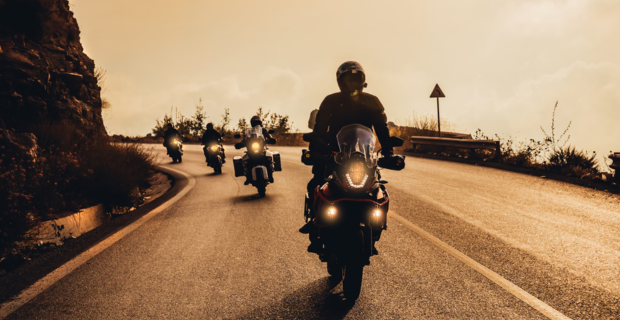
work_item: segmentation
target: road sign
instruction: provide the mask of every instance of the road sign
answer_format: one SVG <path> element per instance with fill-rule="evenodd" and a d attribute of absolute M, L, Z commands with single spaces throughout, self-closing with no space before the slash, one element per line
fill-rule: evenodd
<path fill-rule="evenodd" d="M 434 87 L 432 94 L 431 92 L 430 98 L 441 98 L 445 97 L 445 96 L 438 84 L 436 84 L 435 89 Z"/>
<path fill-rule="evenodd" d="M 445 97 L 445 95 L 437 83 L 430 96 L 430 98 L 437 98 L 437 104 L 438 120 L 437 118 L 438 126 L 438 131 L 439 137 L 441 137 L 440 120 L 439 102 L 439 98 L 441 98 Z"/>

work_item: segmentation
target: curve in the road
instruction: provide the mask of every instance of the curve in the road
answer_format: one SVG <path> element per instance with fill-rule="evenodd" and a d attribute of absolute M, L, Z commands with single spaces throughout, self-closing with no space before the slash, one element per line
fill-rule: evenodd
<path fill-rule="evenodd" d="M 175 196 L 132 223 L 66 263 L 38 281 L 28 288 L 23 291 L 14 299 L 5 303 L 0 306 L 0 320 L 5 318 L 26 303 L 83 264 L 133 231 L 158 214 L 168 208 L 187 194 L 195 186 L 195 178 L 185 172 L 166 167 L 165 170 L 170 171 L 185 178 L 188 182 L 186 186 L 178 192 Z"/>

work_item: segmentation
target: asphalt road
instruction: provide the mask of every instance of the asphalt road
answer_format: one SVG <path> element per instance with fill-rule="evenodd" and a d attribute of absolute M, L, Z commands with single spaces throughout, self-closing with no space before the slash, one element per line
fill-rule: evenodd
<path fill-rule="evenodd" d="M 380 252 L 365 269 L 362 293 L 354 305 L 346 304 L 340 294 L 343 287 L 330 285 L 325 267 L 314 254 L 306 253 L 307 236 L 296 232 L 303 223 L 303 196 L 311 170 L 299 162 L 301 148 L 271 147 L 282 153 L 283 171 L 275 174 L 275 184 L 268 185 L 266 198 L 256 198 L 256 188 L 243 185 L 243 178 L 234 178 L 231 158 L 242 153 L 227 147 L 228 162 L 219 176 L 206 166 L 200 146 L 185 145 L 184 162 L 172 165 L 160 146 L 155 150 L 164 166 L 185 172 L 195 178 L 195 186 L 180 200 L 60 280 L 10 315 L 6 319 L 109 319 L 130 318 L 153 319 L 251 319 L 546 319 L 539 311 L 392 217 L 377 247 Z M 392 211 L 517 286 L 567 317 L 575 319 L 620 319 L 620 198 L 606 193 L 531 176 L 457 163 L 408 157 L 406 169 L 400 172 L 382 171 L 391 197 Z"/>

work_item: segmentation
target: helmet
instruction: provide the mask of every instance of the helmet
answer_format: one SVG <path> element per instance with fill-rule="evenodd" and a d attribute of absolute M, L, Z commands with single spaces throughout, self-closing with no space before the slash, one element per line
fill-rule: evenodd
<path fill-rule="evenodd" d="M 354 61 L 347 61 L 340 65 L 336 73 L 338 85 L 342 92 L 347 94 L 353 97 L 359 94 L 367 85 L 365 82 L 365 73 L 363 67 L 358 63 Z"/>
<path fill-rule="evenodd" d="M 348 72 L 355 74 L 360 72 L 365 81 L 365 72 L 363 68 L 358 62 L 352 61 L 348 61 L 346 62 L 345 62 L 339 66 L 336 74 L 338 80 L 344 74 Z"/>
<path fill-rule="evenodd" d="M 254 127 L 258 125 L 262 126 L 262 122 L 260 118 L 260 116 L 256 115 L 252 117 L 250 121 L 251 127 Z"/>
<path fill-rule="evenodd" d="M 208 123 L 206 127 L 208 131 L 209 130 L 213 130 L 214 128 L 214 127 L 213 123 Z"/>

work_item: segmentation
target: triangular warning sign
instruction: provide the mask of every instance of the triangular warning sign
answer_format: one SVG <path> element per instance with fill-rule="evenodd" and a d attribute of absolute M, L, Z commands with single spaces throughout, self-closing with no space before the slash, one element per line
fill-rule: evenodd
<path fill-rule="evenodd" d="M 436 84 L 436 85 L 432 92 L 430 96 L 430 98 L 434 98 L 445 97 L 445 96 L 438 84 Z"/>

